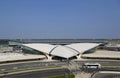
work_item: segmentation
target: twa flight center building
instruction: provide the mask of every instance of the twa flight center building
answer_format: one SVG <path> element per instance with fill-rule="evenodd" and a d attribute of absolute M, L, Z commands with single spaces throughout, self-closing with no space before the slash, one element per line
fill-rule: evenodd
<path fill-rule="evenodd" d="M 58 60 L 63 59 L 69 59 L 67 60 L 72 59 L 80 59 L 82 54 L 87 53 L 91 53 L 95 51 L 97 46 L 101 45 L 98 43 L 74 43 L 67 45 L 54 45 L 50 44 L 38 43 L 29 43 L 27 44 L 22 44 L 22 48 L 23 52 L 30 52 L 29 50 L 31 50 L 30 49 L 35 51 L 39 54 L 41 54 L 45 56 L 48 60 L 57 59 L 57 60 L 60 59 Z M 32 50 L 31 53 L 32 52 L 33 52 Z"/>
<path fill-rule="evenodd" d="M 101 49 L 100 48 L 101 43 L 74 43 L 63 45 L 52 44 L 46 43 L 22 43 L 18 44 L 18 43 L 13 45 L 9 45 L 7 48 L 6 46 L 7 50 L 9 46 L 9 48 L 16 48 L 10 51 L 6 51 L 0 50 L 4 52 L 0 52 L 0 62 L 6 62 L 17 61 L 34 60 L 60 60 L 62 61 L 67 60 L 71 60 L 75 59 L 79 60 L 84 59 L 108 59 L 119 60 L 120 58 L 120 51 L 107 50 Z M 16 47 L 20 47 L 20 48 L 17 52 Z"/>

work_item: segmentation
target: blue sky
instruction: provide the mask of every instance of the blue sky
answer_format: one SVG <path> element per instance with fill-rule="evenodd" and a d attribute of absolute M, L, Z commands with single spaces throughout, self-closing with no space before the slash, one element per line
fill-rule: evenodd
<path fill-rule="evenodd" d="M 70 38 L 77 39 L 77 38 L 81 39 L 82 38 L 120 38 L 120 0 L 0 0 L 0 38 L 7 38 L 11 39 L 22 38 L 37 38 L 41 39 L 46 38 L 63 38 L 61 39 Z"/>

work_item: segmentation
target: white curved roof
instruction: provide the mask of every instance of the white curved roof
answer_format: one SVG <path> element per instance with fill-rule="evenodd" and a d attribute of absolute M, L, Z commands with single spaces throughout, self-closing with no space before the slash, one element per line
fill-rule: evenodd
<path fill-rule="evenodd" d="M 96 47 L 101 44 L 95 43 L 72 43 L 74 44 L 66 45 L 66 46 L 71 48 L 79 52 L 80 53 L 84 53 L 86 51 Z"/>
<path fill-rule="evenodd" d="M 32 43 L 28 44 L 23 44 L 23 45 L 31 48 L 39 51 L 45 53 L 49 54 L 50 51 L 55 47 L 56 47 L 56 46 L 48 44 L 44 44 L 36 43 Z"/>
<path fill-rule="evenodd" d="M 63 46 L 57 46 L 51 53 L 51 55 L 58 56 L 66 58 L 69 58 L 77 55 L 79 53 L 74 50 L 70 48 Z"/>
<path fill-rule="evenodd" d="M 44 44 L 38 43 L 31 43 L 29 44 L 23 44 L 23 45 L 31 48 L 39 51 L 46 54 L 50 54 L 54 56 L 64 57 L 65 58 L 69 58 L 77 55 L 86 51 L 95 47 L 99 45 L 100 44 L 94 43 L 76 43 L 68 45 L 63 46 L 57 45 Z"/>

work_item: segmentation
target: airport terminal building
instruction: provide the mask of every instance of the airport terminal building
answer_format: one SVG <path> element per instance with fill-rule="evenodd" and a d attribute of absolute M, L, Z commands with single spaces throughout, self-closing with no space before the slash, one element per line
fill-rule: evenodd
<path fill-rule="evenodd" d="M 85 59 L 120 59 L 119 54 L 120 56 L 120 51 L 113 51 L 109 50 L 111 51 L 105 50 L 100 48 L 101 44 L 103 45 L 102 43 L 98 42 L 75 42 L 73 39 L 73 42 L 68 40 L 68 42 L 67 40 L 65 44 L 64 41 L 64 40 L 62 41 L 60 41 L 56 42 L 58 41 L 52 42 L 48 41 L 47 43 L 46 41 L 40 42 L 25 42 L 13 41 L 9 41 L 8 46 L 9 47 L 4 47 L 4 48 L 2 47 L 0 54 L 0 56 L 2 56 L 0 59 L 1 62 L 4 61 L 22 60 L 38 60 L 42 59 L 43 61 L 43 59 L 48 60 L 69 60 L 78 59 L 76 60 Z"/>
<path fill-rule="evenodd" d="M 28 52 L 26 51 L 29 50 L 31 51 L 27 51 L 33 53 L 37 52 L 37 53 L 45 55 L 47 58 L 48 59 L 50 60 L 56 57 L 56 58 L 61 59 L 59 58 L 69 59 L 74 57 L 78 59 L 80 58 L 80 57 L 83 53 L 87 53 L 94 52 L 97 46 L 101 45 L 97 43 L 75 43 L 67 45 L 54 45 L 50 44 L 36 43 L 30 43 L 26 44 L 22 44 L 23 48 L 22 46 L 24 52 Z"/>

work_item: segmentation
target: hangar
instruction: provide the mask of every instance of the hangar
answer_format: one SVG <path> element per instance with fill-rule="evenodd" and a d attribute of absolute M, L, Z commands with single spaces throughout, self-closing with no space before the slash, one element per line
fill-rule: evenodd
<path fill-rule="evenodd" d="M 50 60 L 55 56 L 67 59 L 74 57 L 78 57 L 76 58 L 79 59 L 80 55 L 86 52 L 91 52 L 91 50 L 92 50 L 101 44 L 95 43 L 74 43 L 67 45 L 54 45 L 50 44 L 38 43 L 29 43 L 27 44 L 22 44 L 23 46 L 36 50 L 41 53 L 42 53 Z"/>

